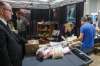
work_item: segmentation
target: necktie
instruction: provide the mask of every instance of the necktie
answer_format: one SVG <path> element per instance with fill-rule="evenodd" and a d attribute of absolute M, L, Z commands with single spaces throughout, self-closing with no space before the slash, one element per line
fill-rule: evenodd
<path fill-rule="evenodd" d="M 17 39 L 15 39 L 16 37 L 14 33 L 15 32 L 12 32 L 9 26 L 9 24 L 7 24 L 7 29 L 9 33 L 10 35 L 11 33 L 11 37 L 13 37 L 17 42 Z"/>
<path fill-rule="evenodd" d="M 8 24 L 7 23 L 7 28 L 10 32 L 11 30 Z"/>

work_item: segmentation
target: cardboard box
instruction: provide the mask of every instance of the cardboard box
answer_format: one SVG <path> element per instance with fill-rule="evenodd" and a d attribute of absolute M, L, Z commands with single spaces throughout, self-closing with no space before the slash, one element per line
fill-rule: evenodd
<path fill-rule="evenodd" d="M 27 44 L 25 45 L 26 55 L 34 55 L 39 47 L 39 43 L 38 40 L 29 40 Z"/>

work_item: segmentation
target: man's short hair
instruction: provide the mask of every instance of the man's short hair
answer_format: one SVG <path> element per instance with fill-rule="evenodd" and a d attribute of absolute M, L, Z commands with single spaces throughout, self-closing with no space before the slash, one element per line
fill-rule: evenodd
<path fill-rule="evenodd" d="M 87 22 L 87 18 L 85 17 L 83 17 L 82 16 L 81 21 Z"/>
<path fill-rule="evenodd" d="M 81 18 L 81 21 L 87 22 L 91 22 L 92 21 L 90 16 L 85 16 Z"/>
<path fill-rule="evenodd" d="M 4 2 L 0 2 L 0 7 L 6 6 L 5 5 L 5 3 Z"/>
<path fill-rule="evenodd" d="M 0 0 L 0 16 L 2 16 L 2 9 L 3 9 L 5 5 L 3 1 L 2 3 Z"/>

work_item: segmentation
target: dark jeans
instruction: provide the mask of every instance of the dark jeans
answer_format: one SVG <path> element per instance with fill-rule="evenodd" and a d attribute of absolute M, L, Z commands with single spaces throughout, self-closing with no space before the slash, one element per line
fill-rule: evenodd
<path fill-rule="evenodd" d="M 26 36 L 26 31 L 22 31 L 18 33 L 19 35 L 20 40 L 19 43 L 20 43 L 22 47 L 23 56 L 24 58 L 25 52 L 25 43 L 27 43 Z"/>
<path fill-rule="evenodd" d="M 93 49 L 94 48 L 80 48 L 80 50 L 89 55 L 92 53 Z"/>

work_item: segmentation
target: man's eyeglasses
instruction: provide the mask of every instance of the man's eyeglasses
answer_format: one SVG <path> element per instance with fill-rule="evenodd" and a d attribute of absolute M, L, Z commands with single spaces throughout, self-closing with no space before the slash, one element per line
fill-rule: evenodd
<path fill-rule="evenodd" d="M 3 8 L 3 9 L 8 11 L 11 12 L 12 12 L 12 9 Z"/>

